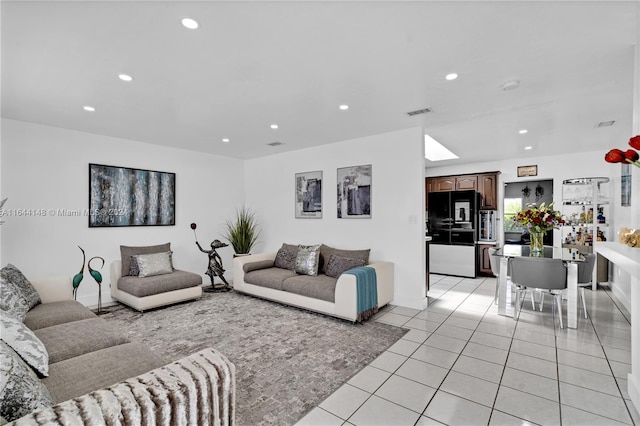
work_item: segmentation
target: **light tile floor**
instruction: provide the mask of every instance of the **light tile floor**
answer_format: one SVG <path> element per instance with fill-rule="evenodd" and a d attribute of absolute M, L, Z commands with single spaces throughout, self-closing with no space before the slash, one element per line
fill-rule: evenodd
<path fill-rule="evenodd" d="M 578 329 L 561 329 L 551 313 L 551 299 L 547 297 L 542 312 L 531 310 L 531 302 L 527 300 L 518 321 L 498 315 L 493 301 L 495 278 L 468 279 L 432 274 L 428 308 L 423 311 L 391 306 L 378 313 L 374 320 L 407 328 L 409 332 L 305 416 L 297 425 L 305 425 L 499 425 L 640 425 L 640 417 L 628 398 L 626 377 L 631 363 L 629 313 L 612 298 L 608 290 L 586 291 L 589 319 L 585 319 L 581 308 Z"/>

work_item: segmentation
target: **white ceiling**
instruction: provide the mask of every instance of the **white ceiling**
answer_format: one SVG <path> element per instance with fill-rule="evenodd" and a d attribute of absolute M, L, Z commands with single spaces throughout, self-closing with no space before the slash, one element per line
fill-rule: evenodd
<path fill-rule="evenodd" d="M 2 117 L 233 157 L 250 158 L 418 126 L 461 156 L 448 164 L 569 152 L 577 149 L 606 151 L 631 137 L 633 85 L 633 50 L 638 41 L 639 1 L 496 2 L 409 1 L 255 2 L 171 1 L 1 1 Z M 201 28 L 187 31 L 179 22 L 184 17 L 196 18 Z M 520 89 L 503 92 L 501 85 L 512 78 L 521 81 Z M 431 106 L 432 113 L 409 118 L 406 112 Z M 118 79 L 119 72 L 132 75 L 135 80 L 127 84 Z M 614 127 L 594 128 L 599 121 L 616 120 Z M 454 71 L 459 79 L 447 82 L 443 76 Z M 96 112 L 83 112 L 83 105 L 94 105 Z M 349 111 L 339 111 L 339 104 L 349 104 Z M 266 146 L 275 140 L 284 144 L 277 147 Z M 530 130 L 525 136 L 517 133 L 522 127 Z"/>

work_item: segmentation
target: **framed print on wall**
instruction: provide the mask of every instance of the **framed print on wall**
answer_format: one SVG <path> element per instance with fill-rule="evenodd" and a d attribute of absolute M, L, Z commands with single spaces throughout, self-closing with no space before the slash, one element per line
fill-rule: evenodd
<path fill-rule="evenodd" d="M 337 218 L 361 218 L 366 219 L 371 218 L 372 165 L 363 165 L 341 168 L 337 169 Z"/>
<path fill-rule="evenodd" d="M 175 225 L 175 173 L 93 164 L 89 164 L 89 227 L 155 226 L 170 226 Z"/>
<path fill-rule="evenodd" d="M 295 218 L 322 218 L 322 171 L 295 173 Z"/>

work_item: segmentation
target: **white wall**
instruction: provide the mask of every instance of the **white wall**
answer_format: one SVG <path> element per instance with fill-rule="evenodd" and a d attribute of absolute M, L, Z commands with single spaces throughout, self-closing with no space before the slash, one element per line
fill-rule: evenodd
<path fill-rule="evenodd" d="M 334 247 L 348 249 L 371 248 L 371 259 L 395 262 L 395 283 L 394 304 L 421 309 L 425 307 L 424 230 L 424 165 L 423 130 L 418 127 L 401 131 L 349 140 L 337 143 L 250 160 L 246 162 L 246 204 L 255 210 L 265 225 L 258 251 L 276 251 L 283 242 L 298 244 L 311 244 L 324 243 Z M 372 219 L 336 219 L 336 169 L 342 167 L 372 164 Z M 323 171 L 323 219 L 294 219 L 294 173 L 318 170 Z"/>
<path fill-rule="evenodd" d="M 107 262 L 102 272 L 104 279 L 102 287 L 103 303 L 109 302 L 109 263 L 120 257 L 119 245 L 144 245 L 171 242 L 175 267 L 202 274 L 206 284 L 210 282 L 205 274 L 208 258 L 196 248 L 190 223 L 197 222 L 200 242 L 205 247 L 222 232 L 225 221 L 233 216 L 244 200 L 244 163 L 240 160 L 69 130 L 2 119 L 1 195 L 10 199 L 4 207 L 15 209 L 62 209 L 79 210 L 88 208 L 88 163 L 94 163 L 171 172 L 176 173 L 176 225 L 111 228 L 88 228 L 88 218 L 53 215 L 37 216 L 5 217 L 5 223 L 2 227 L 1 264 L 14 263 L 29 277 L 36 278 L 54 275 L 74 276 L 80 270 L 82 259 L 78 244 L 86 251 L 88 258 L 101 255 Z M 85 271 L 85 278 L 79 289 L 78 300 L 87 305 L 95 305 L 97 301 L 97 285 Z M 233 251 L 230 247 L 219 250 L 229 278 Z M 100 262 L 93 261 L 92 267 L 100 266 Z"/>
<path fill-rule="evenodd" d="M 554 179 L 554 200 L 556 208 L 561 210 L 562 204 L 562 181 L 566 179 L 585 177 L 608 177 L 610 181 L 610 212 L 607 220 L 610 224 L 609 229 L 609 241 L 617 241 L 617 232 L 622 227 L 640 227 L 640 215 L 634 212 L 640 211 L 640 169 L 632 167 L 633 182 L 632 187 L 632 207 L 620 207 L 620 194 L 621 168 L 619 164 L 609 164 L 604 161 L 604 155 L 609 149 L 616 148 L 627 149 L 626 144 L 628 140 L 621 137 L 619 142 L 603 143 L 603 150 L 587 152 L 578 152 L 568 155 L 557 155 L 468 164 L 455 166 L 431 167 L 426 168 L 426 176 L 450 175 L 491 171 L 500 171 L 498 190 L 500 201 L 504 196 L 504 183 L 548 179 Z M 610 282 L 612 289 L 622 303 L 629 309 L 628 303 L 631 297 L 630 280 L 628 275 L 612 267 L 610 271 Z M 517 178 L 517 167 L 524 165 L 538 165 L 538 176 L 526 178 Z M 560 231 L 555 230 L 555 240 L 557 245 L 561 241 Z"/>

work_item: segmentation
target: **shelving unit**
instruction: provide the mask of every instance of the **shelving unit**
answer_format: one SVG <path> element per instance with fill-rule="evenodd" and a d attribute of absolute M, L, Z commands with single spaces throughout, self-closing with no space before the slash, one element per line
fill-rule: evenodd
<path fill-rule="evenodd" d="M 566 223 L 562 230 L 563 247 L 575 248 L 582 252 L 593 253 L 593 243 L 597 241 L 608 241 L 611 237 L 607 220 L 610 214 L 609 205 L 609 179 L 604 177 L 589 177 L 563 180 L 563 207 L 562 212 Z M 597 282 L 608 281 L 608 261 L 599 255 L 597 268 L 598 276 L 594 271 L 593 289 L 597 289 Z"/>

